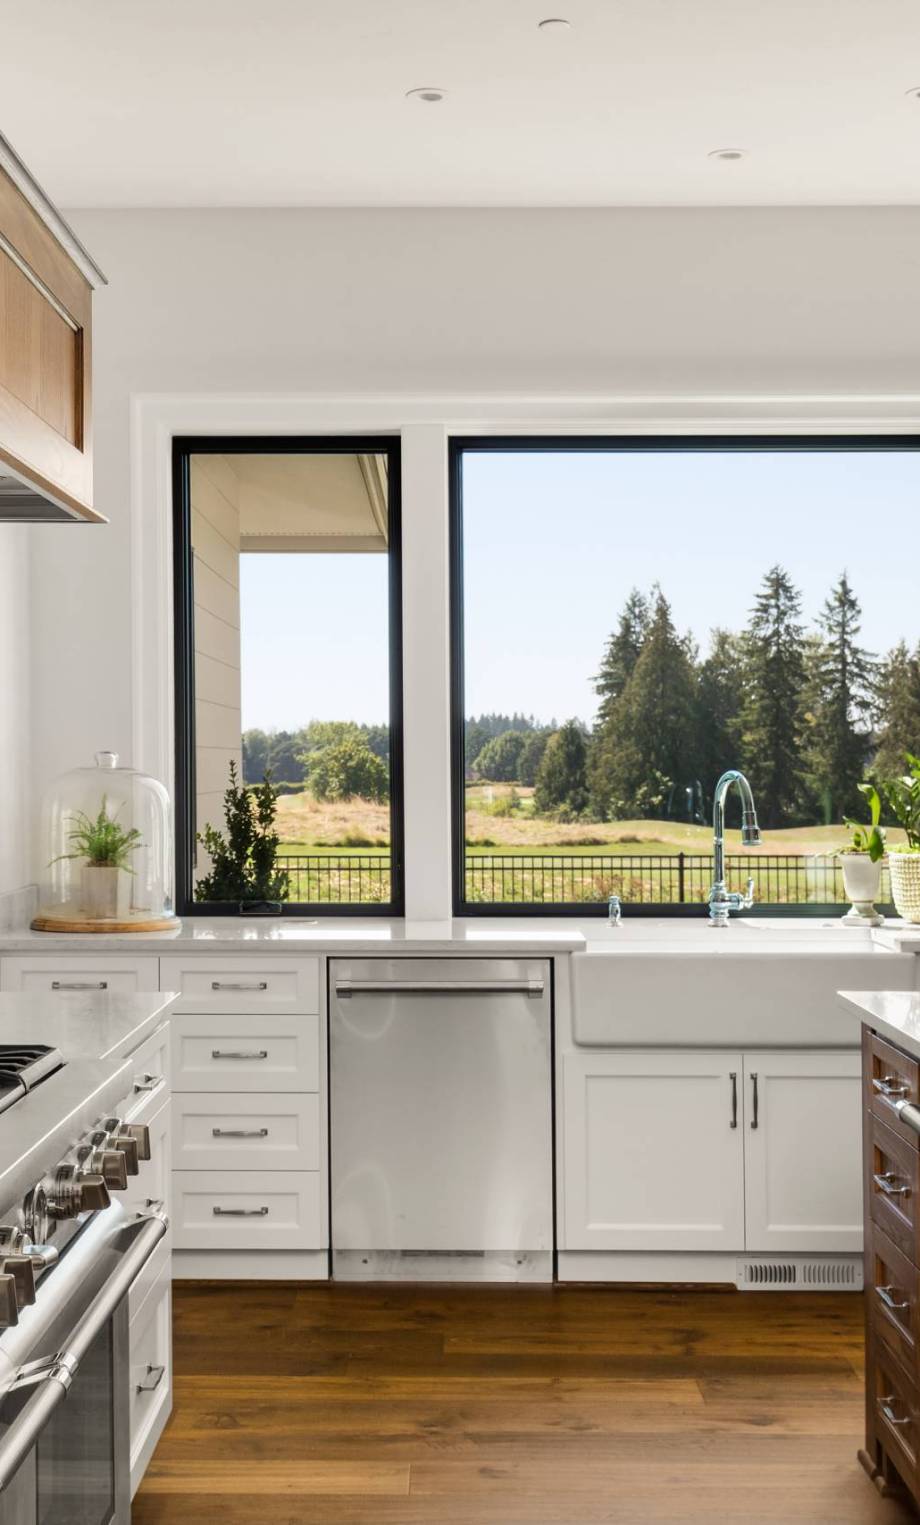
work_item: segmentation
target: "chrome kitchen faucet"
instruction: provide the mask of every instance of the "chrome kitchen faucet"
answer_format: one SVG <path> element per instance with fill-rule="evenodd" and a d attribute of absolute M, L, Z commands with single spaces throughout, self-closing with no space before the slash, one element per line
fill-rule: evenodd
<path fill-rule="evenodd" d="M 722 927 L 729 925 L 729 912 L 750 908 L 754 900 L 754 879 L 749 877 L 745 894 L 728 891 L 724 876 L 724 810 L 726 797 L 732 785 L 737 784 L 742 800 L 742 815 L 741 838 L 743 847 L 759 844 L 761 838 L 752 791 L 746 777 L 739 770 L 728 770 L 721 777 L 716 785 L 713 802 L 713 839 L 714 879 L 709 898 L 709 921 L 711 926 Z"/>

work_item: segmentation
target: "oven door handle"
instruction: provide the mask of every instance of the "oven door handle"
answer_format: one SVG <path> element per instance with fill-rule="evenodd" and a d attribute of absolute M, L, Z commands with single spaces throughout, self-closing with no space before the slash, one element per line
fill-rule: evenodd
<path fill-rule="evenodd" d="M 132 1234 L 131 1242 L 121 1255 L 117 1267 L 86 1311 L 58 1354 L 36 1367 L 22 1369 L 17 1386 L 33 1386 L 33 1391 L 0 1440 L 0 1493 L 6 1488 L 35 1444 L 54 1411 L 69 1391 L 81 1361 L 168 1230 L 169 1220 L 162 1211 L 155 1209 L 142 1215 L 126 1231 Z"/>

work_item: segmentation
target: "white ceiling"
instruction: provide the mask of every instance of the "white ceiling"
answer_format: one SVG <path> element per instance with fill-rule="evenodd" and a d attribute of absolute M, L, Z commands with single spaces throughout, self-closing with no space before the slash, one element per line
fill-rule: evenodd
<path fill-rule="evenodd" d="M 4 58 L 0 128 L 62 206 L 522 206 L 876 204 L 920 202 L 920 102 L 904 94 L 920 82 L 920 6 L 916 0 L 324 0 L 0 0 Z M 441 105 L 405 100 L 405 91 L 427 84 L 449 91 Z M 569 32 L 541 33 L 536 23 L 549 14 L 569 17 Z M 710 150 L 739 147 L 749 153 L 739 164 L 713 162 Z"/>

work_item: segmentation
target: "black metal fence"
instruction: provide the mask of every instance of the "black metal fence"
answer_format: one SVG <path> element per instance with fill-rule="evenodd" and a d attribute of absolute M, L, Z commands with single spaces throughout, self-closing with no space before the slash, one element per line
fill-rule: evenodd
<path fill-rule="evenodd" d="M 704 903 L 708 898 L 713 876 L 712 854 L 669 854 L 468 854 L 466 860 L 466 892 L 468 901 L 489 903 L 558 904 L 603 902 L 614 892 L 626 902 L 663 905 Z M 840 866 L 833 856 L 735 854 L 726 856 L 726 878 L 730 889 L 743 889 L 748 879 L 753 877 L 756 901 L 769 904 L 846 903 Z M 887 869 L 883 870 L 880 899 L 883 904 L 890 899 Z"/>
<path fill-rule="evenodd" d="M 345 851 L 335 854 L 284 855 L 277 858 L 278 868 L 288 876 L 288 900 L 305 904 L 381 904 L 391 900 L 391 860 L 389 855 Z"/>
<path fill-rule="evenodd" d="M 713 871 L 712 854 L 498 853 L 466 853 L 466 897 L 469 902 L 533 904 L 603 903 L 614 892 L 628 904 L 703 904 L 708 897 Z M 298 903 L 381 904 L 391 899 L 391 862 L 390 855 L 344 851 L 337 853 L 279 856 L 278 865 L 288 875 L 289 899 Z M 743 889 L 749 876 L 754 879 L 756 900 L 761 904 L 846 903 L 841 870 L 835 857 L 786 854 L 733 854 L 726 857 L 727 880 L 731 889 Z M 887 867 L 882 872 L 880 903 L 891 901 Z"/>

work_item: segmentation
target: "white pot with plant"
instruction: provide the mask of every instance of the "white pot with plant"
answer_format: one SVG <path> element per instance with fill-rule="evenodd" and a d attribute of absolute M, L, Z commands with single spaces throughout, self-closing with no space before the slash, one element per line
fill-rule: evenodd
<path fill-rule="evenodd" d="M 905 832 L 905 845 L 890 849 L 889 864 L 893 900 L 898 914 L 909 923 L 920 924 L 920 758 L 907 753 L 908 772 L 898 778 L 882 782 L 880 786 L 886 802 L 899 827 Z"/>
<path fill-rule="evenodd" d="M 884 828 L 880 826 L 882 800 L 877 790 L 872 784 L 863 784 L 858 787 L 868 801 L 871 821 L 866 825 L 847 817 L 844 822 L 852 831 L 851 843 L 837 855 L 841 864 L 845 891 L 851 902 L 850 909 L 842 919 L 846 925 L 881 925 L 884 918 L 877 910 L 875 903 L 879 896 L 882 864 L 886 853 Z"/>
<path fill-rule="evenodd" d="M 95 818 L 80 810 L 72 818 L 68 838 L 75 848 L 63 858 L 85 860 L 81 873 L 81 890 L 80 909 L 89 920 L 113 919 L 126 915 L 130 902 L 130 879 L 133 874 L 129 856 L 141 846 L 141 832 L 134 827 L 126 831 L 108 811 L 107 799 L 103 797 L 100 809 Z"/>

